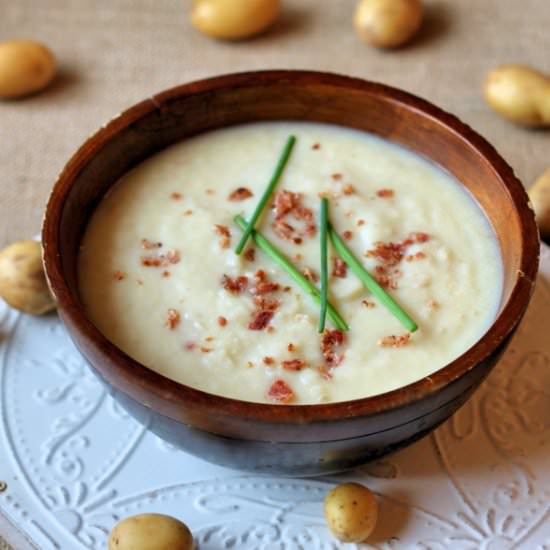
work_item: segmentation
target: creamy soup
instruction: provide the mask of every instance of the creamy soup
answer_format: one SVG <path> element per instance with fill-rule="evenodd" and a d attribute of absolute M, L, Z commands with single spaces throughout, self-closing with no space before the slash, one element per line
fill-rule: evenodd
<path fill-rule="evenodd" d="M 105 336 L 130 356 L 164 376 L 211 393 L 249 401 L 303 404 L 349 400 L 378 394 L 407 385 L 445 366 L 478 340 L 494 320 L 502 292 L 502 267 L 496 236 L 476 203 L 447 173 L 413 153 L 365 133 L 327 125 L 303 123 L 258 123 L 213 131 L 185 141 L 155 155 L 124 175 L 95 210 L 84 236 L 79 261 L 80 292 L 87 314 Z M 336 255 L 329 243 L 329 299 L 349 326 L 349 331 L 337 331 L 329 318 L 324 335 L 318 332 L 319 306 L 268 256 L 250 240 L 240 256 L 233 251 L 243 231 L 232 220 L 237 213 L 249 218 L 266 187 L 284 144 L 291 133 L 298 139 L 285 170 L 256 227 L 317 287 L 320 268 L 319 219 L 320 195 L 329 197 L 329 219 L 342 239 L 379 283 L 415 319 L 419 330 L 410 334 Z"/>

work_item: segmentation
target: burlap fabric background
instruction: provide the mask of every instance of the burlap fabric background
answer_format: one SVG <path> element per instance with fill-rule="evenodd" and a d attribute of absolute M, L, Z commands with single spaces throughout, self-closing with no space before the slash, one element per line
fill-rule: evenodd
<path fill-rule="evenodd" d="M 0 102 L 0 245 L 37 234 L 48 193 L 60 169 L 85 138 L 115 114 L 151 94 L 180 83 L 225 72 L 269 68 L 305 68 L 339 72 L 395 85 L 424 97 L 459 116 L 493 143 L 527 186 L 550 164 L 550 131 L 527 131 L 505 122 L 487 108 L 479 90 L 485 71 L 502 62 L 528 63 L 550 73 L 550 0 L 425 0 L 427 16 L 420 35 L 410 46 L 395 52 L 379 52 L 361 43 L 352 30 L 351 19 L 355 0 L 284 0 L 284 14 L 270 33 L 247 42 L 229 44 L 214 41 L 197 33 L 187 21 L 190 0 L 0 0 L 0 41 L 18 37 L 30 37 L 47 43 L 59 59 L 60 71 L 55 83 L 44 93 L 18 102 Z"/>

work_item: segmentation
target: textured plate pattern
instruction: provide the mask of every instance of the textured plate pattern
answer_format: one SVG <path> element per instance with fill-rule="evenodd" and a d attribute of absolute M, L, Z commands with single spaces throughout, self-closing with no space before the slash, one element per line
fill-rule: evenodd
<path fill-rule="evenodd" d="M 381 519 L 369 543 L 373 549 L 469 549 L 504 550 L 511 548 L 550 550 L 550 342 L 547 325 L 550 313 L 550 251 L 543 247 L 541 274 L 530 310 L 506 354 L 485 384 L 455 416 L 429 437 L 392 456 L 349 473 L 329 478 L 293 479 L 253 476 L 211 465 L 171 448 L 136 423 L 106 395 L 70 342 L 57 317 L 38 319 L 16 314 L 0 303 L 0 479 L 8 485 L 0 494 L 0 512 L 41 550 L 105 549 L 106 535 L 116 520 L 124 516 L 147 511 L 163 512 L 182 518 L 191 526 L 200 549 L 331 549 L 357 547 L 335 543 L 324 526 L 321 501 L 329 488 L 339 480 L 358 480 L 366 483 L 380 495 Z"/>

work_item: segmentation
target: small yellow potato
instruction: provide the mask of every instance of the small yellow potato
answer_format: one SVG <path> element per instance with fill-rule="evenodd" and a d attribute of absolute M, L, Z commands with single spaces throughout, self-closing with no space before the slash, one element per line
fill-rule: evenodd
<path fill-rule="evenodd" d="M 528 192 L 536 217 L 542 239 L 550 240 L 550 167 L 539 177 L 531 187 Z"/>
<path fill-rule="evenodd" d="M 521 65 L 502 65 L 490 71 L 486 76 L 483 88 L 486 101 L 498 113 L 515 123 L 530 127 L 539 127 L 550 126 L 550 77 L 527 66 Z"/>
<path fill-rule="evenodd" d="M 378 505 L 374 494 L 367 488 L 357 483 L 342 483 L 329 492 L 325 499 L 324 506 L 325 519 L 331 532 L 340 540 L 344 542 L 362 542 L 373 532 L 378 516 Z"/>
<path fill-rule="evenodd" d="M 36 315 L 41 315 L 55 308 L 55 304 L 47 285 L 42 264 L 40 243 L 32 240 L 15 242 L 0 252 L 0 296 L 11 306 L 21 311 Z"/>
<path fill-rule="evenodd" d="M 400 46 L 409 41 L 418 30 L 421 24 L 423 16 L 423 9 L 421 0 L 360 0 L 356 7 L 353 22 L 356 32 L 364 42 L 380 48 L 392 48 Z"/>
<path fill-rule="evenodd" d="M 280 0 L 194 0 L 191 16 L 191 21 L 194 27 L 206 34 L 217 39 L 234 40 L 244 39 L 260 33 L 267 29 L 277 18 L 280 8 Z"/>
<path fill-rule="evenodd" d="M 13 40 L 6 42 L 0 43 L 0 98 L 16 98 L 28 95 L 43 89 L 51 82 L 55 74 L 56 68 L 55 58 L 49 49 L 40 43 L 29 40 Z"/>
<path fill-rule="evenodd" d="M 108 550 L 192 550 L 194 546 L 192 534 L 187 526 L 180 521 L 170 516 L 159 514 L 142 514 L 125 518 L 115 525 L 109 536 L 108 543 Z"/>

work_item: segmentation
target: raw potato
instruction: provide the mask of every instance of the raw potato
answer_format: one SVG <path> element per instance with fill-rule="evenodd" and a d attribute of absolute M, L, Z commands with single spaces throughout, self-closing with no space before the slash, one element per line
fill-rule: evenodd
<path fill-rule="evenodd" d="M 194 546 L 192 534 L 186 525 L 180 521 L 170 516 L 159 514 L 141 514 L 126 518 L 119 522 L 112 530 L 109 536 L 108 545 L 108 550 L 192 550 Z"/>
<path fill-rule="evenodd" d="M 529 190 L 529 196 L 535 213 L 541 236 L 543 239 L 550 240 L 550 167 L 539 177 Z"/>
<path fill-rule="evenodd" d="M 218 39 L 235 40 L 244 39 L 262 32 L 268 28 L 275 20 L 279 14 L 280 0 L 194 0 L 191 16 L 191 22 L 201 32 Z"/>
<path fill-rule="evenodd" d="M 55 308 L 55 304 L 47 285 L 43 269 L 41 255 L 41 246 L 39 242 L 31 241 L 17 241 L 0 252 L 0 297 L 13 307 L 24 312 L 36 315 L 41 315 Z"/>
<path fill-rule="evenodd" d="M 422 22 L 423 12 L 421 0 L 360 0 L 356 7 L 353 21 L 356 32 L 363 41 L 380 48 L 391 48 L 400 46 L 409 41 L 419 28 Z"/>
<path fill-rule="evenodd" d="M 8 42 L 0 43 L 0 98 L 16 98 L 31 94 L 43 89 L 49 84 L 55 75 L 56 67 L 55 59 L 50 50 L 40 43 L 28 40 L 14 40 Z"/>
<path fill-rule="evenodd" d="M 373 532 L 378 516 L 378 505 L 374 494 L 367 488 L 357 483 L 345 483 L 337 486 L 326 496 L 324 504 L 325 518 L 330 529 L 337 538 L 344 542 L 362 542 Z"/>
<path fill-rule="evenodd" d="M 494 69 L 487 74 L 484 84 L 484 93 L 486 101 L 495 111 L 513 122 L 530 127 L 537 127 L 550 126 L 550 77 L 529 67 L 521 65 L 503 65 Z"/>

